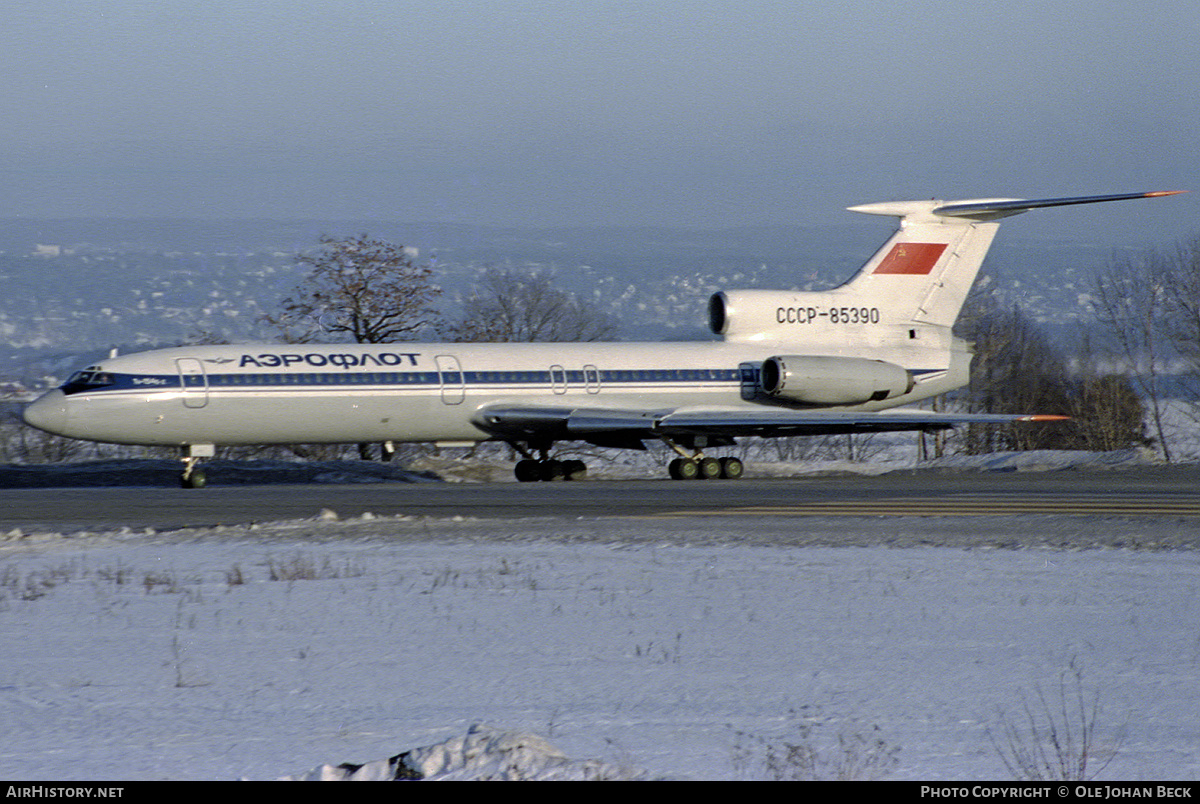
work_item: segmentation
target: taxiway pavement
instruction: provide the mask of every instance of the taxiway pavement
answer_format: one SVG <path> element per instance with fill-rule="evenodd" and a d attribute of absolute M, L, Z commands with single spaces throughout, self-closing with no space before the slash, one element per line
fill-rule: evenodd
<path fill-rule="evenodd" d="M 922 531 L 921 522 L 986 518 L 1009 522 L 1014 533 L 1046 532 L 1045 521 L 1058 522 L 1050 531 L 1088 534 L 1087 521 L 1135 522 L 1138 532 L 1170 533 L 1165 546 L 1200 547 L 1200 466 L 1165 466 L 1110 471 L 1010 472 L 1006 473 L 914 471 L 874 476 L 819 476 L 785 479 L 745 479 L 738 481 L 596 480 L 577 483 L 408 483 L 214 486 L 197 490 L 150 487 L 39 488 L 0 489 L 0 534 L 41 530 L 54 532 L 192 528 L 312 518 L 327 509 L 343 520 L 364 515 L 488 519 L 686 520 L 716 531 L 736 520 L 740 532 L 750 520 L 779 522 L 855 518 L 920 520 L 908 530 Z"/>

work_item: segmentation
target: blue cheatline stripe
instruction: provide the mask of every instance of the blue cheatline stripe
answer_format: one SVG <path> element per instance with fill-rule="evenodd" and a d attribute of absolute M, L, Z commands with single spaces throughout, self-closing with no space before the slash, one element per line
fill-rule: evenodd
<path fill-rule="evenodd" d="M 183 378 L 183 387 L 178 374 L 157 375 L 111 374 L 111 384 L 64 388 L 66 394 L 132 390 L 143 392 L 183 388 L 247 388 L 379 386 L 402 388 L 411 387 L 447 385 L 488 386 L 530 386 L 567 385 L 584 388 L 589 385 L 616 386 L 635 384 L 665 384 L 726 385 L 755 380 L 754 373 L 736 369 L 644 369 L 640 370 L 602 370 L 598 372 L 575 370 L 561 371 L 475 371 L 440 373 L 435 371 L 417 372 L 317 372 L 283 373 L 254 372 L 227 374 L 190 375 Z M 936 372 L 944 369 L 912 370 L 918 375 Z"/>
<path fill-rule="evenodd" d="M 443 375 L 438 372 L 334 372 L 209 374 L 205 376 L 191 375 L 183 378 L 184 388 L 225 388 L 303 386 L 439 386 L 442 382 L 475 386 L 498 385 L 546 385 L 564 382 L 581 386 L 591 383 L 735 383 L 741 379 L 739 371 L 727 369 L 656 369 L 652 370 L 607 370 L 596 372 L 575 371 L 489 371 L 447 372 Z M 137 375 L 112 373 L 112 383 L 67 389 L 68 393 L 126 390 L 150 391 L 181 388 L 179 375 Z"/>

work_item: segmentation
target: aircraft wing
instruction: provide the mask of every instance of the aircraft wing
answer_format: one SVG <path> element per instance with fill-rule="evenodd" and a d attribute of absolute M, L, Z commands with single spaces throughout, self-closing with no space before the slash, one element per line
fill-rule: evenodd
<path fill-rule="evenodd" d="M 929 430 L 942 430 L 966 424 L 1003 424 L 1022 421 L 1043 421 L 1062 420 L 1069 417 L 1019 414 L 979 414 L 935 412 L 916 409 L 896 409 L 874 412 L 854 411 L 803 411 L 768 409 L 761 411 L 677 411 L 665 417 L 659 425 L 660 431 L 697 434 L 777 436 L 794 435 L 819 435 Z"/>
<path fill-rule="evenodd" d="M 632 441 L 661 436 L 707 436 L 711 437 L 819 435 L 950 429 L 955 426 L 978 423 L 997 424 L 1063 420 L 1069 417 L 1050 415 L 947 413 L 913 409 L 893 409 L 875 412 L 855 411 L 809 411 L 775 408 L 758 409 L 695 407 L 655 410 L 521 406 L 503 406 L 483 408 L 475 419 L 479 426 L 499 437 L 520 440 L 533 439 L 582 440 L 608 446 L 628 446 Z"/>

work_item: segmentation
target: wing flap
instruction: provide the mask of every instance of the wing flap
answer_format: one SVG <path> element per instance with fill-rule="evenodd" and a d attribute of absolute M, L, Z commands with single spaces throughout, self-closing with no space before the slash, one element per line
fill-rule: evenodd
<path fill-rule="evenodd" d="M 1007 424 L 1017 422 L 1064 420 L 1069 417 L 1020 414 L 988 414 L 946 413 L 918 410 L 894 409 L 880 412 L 848 411 L 816 411 L 810 412 L 787 410 L 676 411 L 659 421 L 658 431 L 668 435 L 686 433 L 697 435 L 752 435 L 770 437 L 793 435 L 822 435 L 930 430 L 942 430 L 969 424 Z"/>
<path fill-rule="evenodd" d="M 1019 422 L 1064 420 L 1068 417 L 1024 414 L 981 414 L 936 412 L 912 409 L 894 409 L 876 412 L 860 411 L 800 411 L 788 409 L 712 408 L 682 408 L 670 410 L 583 408 L 525 406 L 505 406 L 482 409 L 476 417 L 476 425 L 498 437 L 508 439 L 550 439 L 629 443 L 635 439 L 683 435 L 775 437 L 793 435 L 822 435 L 947 429 L 968 424 L 1005 424 Z"/>

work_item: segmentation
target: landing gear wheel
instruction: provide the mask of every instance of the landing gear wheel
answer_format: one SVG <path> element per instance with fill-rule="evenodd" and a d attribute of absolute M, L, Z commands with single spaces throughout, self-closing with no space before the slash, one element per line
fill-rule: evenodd
<path fill-rule="evenodd" d="M 669 463 L 668 467 L 668 471 L 671 478 L 677 480 L 690 480 L 698 477 L 700 469 L 696 461 L 690 459 L 680 458 L 676 458 Z"/>
<path fill-rule="evenodd" d="M 702 479 L 717 479 L 721 477 L 721 465 L 717 458 L 706 457 L 699 460 L 697 465 L 698 471 L 698 477 Z"/>
<path fill-rule="evenodd" d="M 547 460 L 541 462 L 539 467 L 540 479 L 549 482 L 564 480 L 566 477 L 566 473 L 563 462 L 555 460 Z"/>
<path fill-rule="evenodd" d="M 189 472 L 180 476 L 180 484 L 181 488 L 189 488 L 196 489 L 205 487 L 207 480 L 205 472 L 199 469 L 193 469 Z"/>
<path fill-rule="evenodd" d="M 518 462 L 514 468 L 514 472 L 516 479 L 520 482 L 531 482 L 541 480 L 539 461 L 526 459 Z"/>
<path fill-rule="evenodd" d="M 563 461 L 564 479 L 568 481 L 581 481 L 586 478 L 587 470 L 587 465 L 582 461 L 576 460 Z"/>
<path fill-rule="evenodd" d="M 720 477 L 724 479 L 738 479 L 742 477 L 744 473 L 744 467 L 741 460 L 733 457 L 725 457 L 720 459 Z"/>

